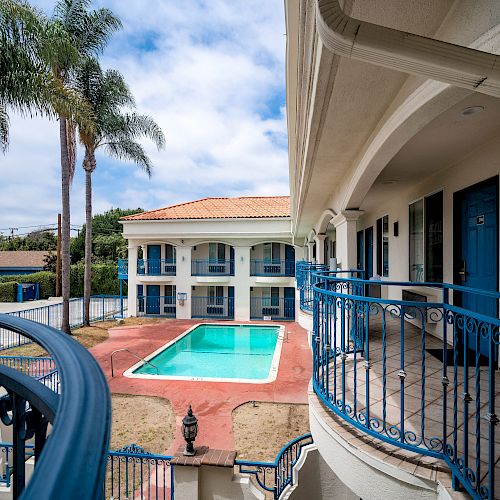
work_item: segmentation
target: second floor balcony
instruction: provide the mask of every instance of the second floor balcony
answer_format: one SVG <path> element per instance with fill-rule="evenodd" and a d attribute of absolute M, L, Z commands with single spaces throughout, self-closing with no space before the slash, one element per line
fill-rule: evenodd
<path fill-rule="evenodd" d="M 169 259 L 137 259 L 137 275 L 162 276 L 176 276 L 176 261 Z"/>
<path fill-rule="evenodd" d="M 294 260 L 277 260 L 255 259 L 250 260 L 250 276 L 257 276 L 292 277 L 295 275 L 295 265 Z"/>
<path fill-rule="evenodd" d="M 217 259 L 213 260 L 209 259 L 195 259 L 197 260 L 192 260 L 191 271 L 192 276 L 234 276 L 234 260 L 221 260 Z"/>

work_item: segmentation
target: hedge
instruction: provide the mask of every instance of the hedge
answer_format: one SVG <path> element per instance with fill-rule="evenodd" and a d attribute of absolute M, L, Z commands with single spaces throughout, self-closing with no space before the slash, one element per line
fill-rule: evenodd
<path fill-rule="evenodd" d="M 6 282 L 0 283 L 0 302 L 16 302 L 17 286 L 17 282 L 13 281 Z"/>
<path fill-rule="evenodd" d="M 56 278 L 54 273 L 47 271 L 41 271 L 35 273 L 22 275 L 4 276 L 0 277 L 0 282 L 4 282 L 29 283 L 38 283 L 40 286 L 40 299 L 44 299 L 55 295 Z M 14 297 L 13 301 L 17 300 Z"/>
<path fill-rule="evenodd" d="M 107 264 L 92 264 L 92 284 L 91 293 L 95 295 L 99 294 L 114 295 L 119 295 L 119 285 L 117 264 L 111 263 Z M 0 285 L 8 283 L 10 287 L 19 283 L 40 283 L 40 299 L 45 299 L 55 295 L 56 281 L 55 273 L 46 271 L 42 271 L 36 273 L 23 275 L 7 276 L 0 276 Z M 70 291 L 71 297 L 83 297 L 84 273 L 84 266 L 82 262 L 71 266 L 70 283 Z M 7 291 L 0 297 L 0 302 L 12 302 L 16 300 L 16 292 L 12 295 Z M 124 287 L 124 296 L 127 291 Z M 4 288 L 10 290 L 9 286 Z"/>

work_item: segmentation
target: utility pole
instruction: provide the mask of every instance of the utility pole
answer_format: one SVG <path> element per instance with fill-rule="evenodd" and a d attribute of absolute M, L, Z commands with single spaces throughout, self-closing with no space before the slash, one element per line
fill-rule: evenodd
<path fill-rule="evenodd" d="M 59 212 L 58 217 L 57 239 L 56 272 L 56 297 L 61 297 L 61 215 Z"/>

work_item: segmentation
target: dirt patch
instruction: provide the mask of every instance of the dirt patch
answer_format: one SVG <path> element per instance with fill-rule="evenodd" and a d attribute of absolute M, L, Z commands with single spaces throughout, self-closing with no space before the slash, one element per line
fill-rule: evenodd
<path fill-rule="evenodd" d="M 110 449 L 115 450 L 134 443 L 139 445 L 147 451 L 154 453 L 165 454 L 173 441 L 175 430 L 175 416 L 170 401 L 163 398 L 122 394 L 112 394 L 112 401 L 113 412 L 112 421 L 112 432 Z"/>
<path fill-rule="evenodd" d="M 88 349 L 108 339 L 108 329 L 118 326 L 131 326 L 156 323 L 162 320 L 155 318 L 142 318 L 131 317 L 118 321 L 114 320 L 92 323 L 90 327 L 82 327 L 72 330 L 72 337 Z M 1 355 L 16 356 L 26 356 L 39 357 L 48 356 L 48 354 L 43 348 L 38 345 L 33 343 L 18 347 L 1 351 Z"/>
<path fill-rule="evenodd" d="M 237 458 L 256 461 L 274 461 L 277 454 L 283 446 L 296 437 L 309 432 L 308 405 L 296 404 L 261 402 L 249 403 L 242 405 L 233 410 L 232 416 L 235 441 L 235 447 L 238 453 Z"/>

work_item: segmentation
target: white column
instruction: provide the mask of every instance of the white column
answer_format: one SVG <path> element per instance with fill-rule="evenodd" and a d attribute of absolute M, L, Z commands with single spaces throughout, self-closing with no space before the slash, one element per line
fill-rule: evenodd
<path fill-rule="evenodd" d="M 317 234 L 314 239 L 315 240 L 316 250 L 316 262 L 319 264 L 325 264 L 324 239 L 325 241 L 326 235 L 327 234 Z"/>
<path fill-rule="evenodd" d="M 176 317 L 179 319 L 191 319 L 191 305 L 192 283 L 193 278 L 191 276 L 191 254 L 192 248 L 189 246 L 176 246 L 176 293 L 187 293 L 187 300 L 185 300 L 183 305 L 179 304 L 179 300 L 176 300 Z"/>
<path fill-rule="evenodd" d="M 136 243 L 129 241 L 128 250 L 128 277 L 127 281 L 128 291 L 128 307 L 127 316 L 137 316 L 137 269 L 138 247 Z"/>
<path fill-rule="evenodd" d="M 307 242 L 308 252 L 308 256 L 307 260 L 310 262 L 312 262 L 314 261 L 313 254 L 314 256 L 313 250 L 315 242 Z"/>
<path fill-rule="evenodd" d="M 346 210 L 335 216 L 332 220 L 336 230 L 336 249 L 337 267 L 344 270 L 351 269 L 356 269 L 357 265 L 357 221 L 362 214 L 362 211 L 350 210 Z"/>
<path fill-rule="evenodd" d="M 234 247 L 234 270 L 235 274 L 234 278 L 235 310 L 235 320 L 244 321 L 250 320 L 250 262 L 251 246 L 246 246 L 244 247 Z"/>

